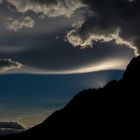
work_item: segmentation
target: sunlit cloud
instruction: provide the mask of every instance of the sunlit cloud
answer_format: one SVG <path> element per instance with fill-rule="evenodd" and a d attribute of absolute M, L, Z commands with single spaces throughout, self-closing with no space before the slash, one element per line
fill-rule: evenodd
<path fill-rule="evenodd" d="M 128 47 L 134 51 L 134 55 L 137 56 L 139 55 L 138 50 L 139 49 L 135 46 L 133 41 L 129 41 L 125 40 L 122 38 L 121 38 L 119 34 L 120 30 L 116 30 L 116 32 L 107 34 L 100 34 L 96 33 L 90 34 L 85 38 L 83 38 L 78 34 L 77 29 L 73 29 L 73 30 L 68 33 L 67 32 L 66 38 L 70 44 L 71 44 L 75 47 L 78 47 L 82 49 L 88 48 L 90 47 L 91 49 L 94 45 L 94 43 L 101 42 L 107 42 L 116 41 L 114 42 L 118 45 L 123 45 L 127 47 Z M 82 26 L 78 26 L 78 28 L 80 27 Z"/>
<path fill-rule="evenodd" d="M 0 73 L 4 72 L 15 69 L 20 69 L 23 65 L 17 62 L 15 62 L 10 59 L 0 59 Z"/>
<path fill-rule="evenodd" d="M 89 10 L 96 14 L 89 15 L 89 13 L 83 21 L 82 21 L 80 26 L 79 27 L 79 22 L 77 22 L 78 26 L 75 26 L 74 29 L 69 32 L 66 37 L 69 43 L 73 45 L 75 47 L 84 48 L 93 47 L 94 43 L 97 42 L 109 42 L 113 40 L 117 45 L 123 45 L 133 50 L 135 56 L 139 55 L 140 38 L 139 37 L 140 35 L 138 31 L 140 24 L 139 25 L 140 18 L 138 12 L 139 14 L 139 6 L 140 2 L 137 0 L 127 0 L 129 1 L 123 0 L 120 1 L 114 0 L 109 1 L 105 0 L 97 1 L 83 0 L 82 2 L 88 5 L 89 5 Z"/>
<path fill-rule="evenodd" d="M 45 1 L 29 0 L 31 1 L 26 0 L 22 1 L 24 0 L 7 0 L 7 2 L 16 8 L 17 12 L 21 13 L 25 13 L 31 11 L 37 14 L 41 14 L 49 17 L 57 17 L 62 16 L 71 17 L 78 8 L 85 7 L 85 4 L 83 4 L 78 0 L 62 0 L 64 1 L 58 0 Z"/>
<path fill-rule="evenodd" d="M 11 19 L 7 20 L 6 27 L 8 30 L 12 30 L 16 32 L 17 31 L 20 29 L 25 28 L 23 27 L 29 28 L 33 28 L 35 24 L 34 20 L 30 17 L 28 16 L 24 17 L 20 17 L 19 19 Z"/>

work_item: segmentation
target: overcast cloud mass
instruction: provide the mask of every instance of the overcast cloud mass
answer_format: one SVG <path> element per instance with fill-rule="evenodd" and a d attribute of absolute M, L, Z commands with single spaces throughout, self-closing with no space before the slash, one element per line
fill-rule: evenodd
<path fill-rule="evenodd" d="M 138 0 L 132 0 L 134 1 L 126 0 L 83 0 L 83 2 L 87 3 L 90 7 L 94 14 L 86 17 L 86 19 L 82 22 L 80 26 L 77 27 L 68 33 L 67 37 L 70 43 L 74 45 L 75 46 L 80 46 L 83 48 L 90 47 L 96 42 L 100 42 L 98 41 L 105 42 L 110 42 L 112 39 L 116 44 L 120 45 L 124 45 L 134 50 L 135 55 L 139 55 L 139 42 L 140 38 L 139 37 L 140 35 L 138 30 L 140 26 L 139 20 L 140 20 L 139 14 L 140 10 L 139 11 L 140 1 Z"/>
<path fill-rule="evenodd" d="M 139 0 L 129 1 L 131 0 L 23 0 L 1 0 L 0 3 L 0 44 L 0 51 L 1 61 L 0 72 L 17 73 L 18 72 L 45 74 L 61 74 L 82 73 L 105 70 L 116 69 L 124 69 L 132 57 L 139 54 L 140 35 L 139 28 L 140 27 L 139 16 L 140 11 L 139 8 L 140 4 Z M 12 64 L 2 65 L 5 60 L 9 59 L 10 57 Z M 13 66 L 14 60 L 16 65 Z"/>

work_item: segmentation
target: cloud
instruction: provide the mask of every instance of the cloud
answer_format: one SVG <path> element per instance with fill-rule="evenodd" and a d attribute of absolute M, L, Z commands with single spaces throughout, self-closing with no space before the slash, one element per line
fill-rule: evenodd
<path fill-rule="evenodd" d="M 96 64 L 97 63 L 91 64 L 90 64 L 77 68 L 70 70 L 53 71 L 48 72 L 46 71 L 47 72 L 39 71 L 41 72 L 37 71 L 37 73 L 44 74 L 81 74 L 95 72 L 109 70 L 123 70 L 125 69 L 127 64 L 128 64 L 128 61 L 127 60 L 117 59 L 108 59 L 106 60 L 101 61 L 103 62 L 99 62 Z"/>
<path fill-rule="evenodd" d="M 8 121 L 4 121 L 6 122 L 0 122 L 0 135 L 6 135 L 10 134 L 17 133 L 24 131 L 25 129 L 23 126 L 23 125 L 16 121 L 14 122 Z"/>
<path fill-rule="evenodd" d="M 25 0 L 4 0 L 6 1 L 4 2 L 8 4 L 8 6 L 13 7 L 15 8 L 17 12 L 24 14 L 29 12 L 33 12 L 40 15 L 44 15 L 50 17 L 58 17 L 62 16 L 71 17 L 75 12 L 76 11 L 81 8 L 81 11 L 85 12 L 84 6 L 85 7 L 89 6 L 89 11 L 91 12 L 86 12 L 85 17 L 86 18 L 82 21 L 80 26 L 75 26 L 73 30 L 68 33 L 66 37 L 70 44 L 71 43 L 74 47 L 78 47 L 85 48 L 93 46 L 95 42 L 109 42 L 113 40 L 117 45 L 124 45 L 132 49 L 133 50 L 135 55 L 139 55 L 139 38 L 140 34 L 138 31 L 140 25 L 138 21 L 140 20 L 139 17 L 139 12 L 140 12 L 139 8 L 140 2 L 137 0 L 99 0 L 101 1 L 95 0 L 40 0 L 29 0 L 31 1 Z M 33 26 L 30 24 L 23 23 L 16 20 L 12 22 L 14 24 L 8 24 L 8 29 L 10 29 L 16 31 L 21 28 L 24 27 L 32 28 Z M 75 23 L 75 25 L 80 25 L 78 21 L 78 24 Z M 19 26 L 14 26 L 17 25 Z"/>
<path fill-rule="evenodd" d="M 18 129 L 19 130 L 24 129 L 23 125 L 16 121 L 11 121 L 13 122 L 9 121 L 2 121 L 4 122 L 0 122 L 0 128 L 5 128 Z"/>
<path fill-rule="evenodd" d="M 133 49 L 135 55 L 138 55 L 140 50 L 140 34 L 139 30 L 140 26 L 140 17 L 139 15 L 140 11 L 139 7 L 140 5 L 140 1 L 138 0 L 133 1 L 125 0 L 83 0 L 83 3 L 89 5 L 90 10 L 96 14 L 88 15 L 86 16 L 85 20 L 82 21 L 80 26 L 76 26 L 73 30 L 68 33 L 66 37 L 69 42 L 70 43 L 75 47 L 79 47 L 84 48 L 91 47 L 96 42 L 108 42 L 114 40 L 116 44 L 123 45 L 124 45 L 132 49 Z"/>
<path fill-rule="evenodd" d="M 25 66 L 20 69 L 21 70 L 16 69 L 8 72 L 17 73 L 15 72 L 27 73 L 44 74 L 59 73 L 63 74 L 74 73 L 74 70 L 77 74 L 81 69 L 82 73 L 84 73 L 89 72 L 89 70 L 84 70 L 82 69 L 89 68 L 89 65 L 93 65 L 92 70 L 90 68 L 90 73 L 91 72 L 96 70 L 94 70 L 95 67 L 103 64 L 104 60 L 106 60 L 106 64 L 109 59 L 114 60 L 123 60 L 127 60 L 126 63 L 123 63 L 125 67 L 129 62 L 129 61 L 133 56 L 134 55 L 131 49 L 129 49 L 126 47 L 116 47 L 115 43 L 111 42 L 107 43 L 99 43 L 95 44 L 94 48 L 82 50 L 73 48 L 69 43 L 63 41 L 63 36 L 61 36 L 62 32 L 61 32 L 60 36 L 60 38 L 56 40 L 56 35 L 58 35 L 58 33 L 55 34 L 50 37 L 49 35 L 45 34 L 35 34 L 35 32 L 32 33 L 34 34 L 24 34 L 24 38 L 22 35 L 22 32 L 16 32 L 14 33 L 10 32 L 6 37 L 8 38 L 4 38 L 3 44 L 1 44 L 1 48 L 7 47 L 9 42 L 13 45 L 10 46 L 14 51 L 15 46 L 20 49 L 26 47 L 26 51 L 18 51 L 13 53 L 5 52 L 0 52 L 1 56 L 5 57 L 6 58 L 15 58 Z M 119 62 L 115 61 L 111 63 L 117 63 Z M 120 63 L 122 65 L 121 61 L 119 61 Z M 7 40 L 10 40 L 8 43 Z"/>
<path fill-rule="evenodd" d="M 134 45 L 133 41 L 129 41 L 125 40 L 119 36 L 119 31 L 116 30 L 116 34 L 114 31 L 114 33 L 110 33 L 105 35 L 106 34 L 97 34 L 99 33 L 92 34 L 87 38 L 85 39 L 81 38 L 77 32 L 77 29 L 70 31 L 67 35 L 66 37 L 69 43 L 70 43 L 75 47 L 79 47 L 83 49 L 86 48 L 90 47 L 93 48 L 91 47 L 95 44 L 93 43 L 100 42 L 109 42 L 113 41 L 118 45 L 124 45 L 130 48 L 134 51 L 134 53 L 136 56 L 139 55 L 137 47 Z"/>
<path fill-rule="evenodd" d="M 29 28 L 33 28 L 35 24 L 34 20 L 30 17 L 28 16 L 24 17 L 20 17 L 19 19 L 9 19 L 7 23 L 6 22 L 6 27 L 8 30 L 12 30 L 16 32 L 17 31 L 20 29 L 22 29 L 24 27 Z"/>
<path fill-rule="evenodd" d="M 135 41 L 136 38 L 131 36 L 129 32 L 136 31 L 132 34 L 139 33 L 138 27 L 140 22 L 137 22 L 137 26 L 130 26 L 133 21 L 135 24 L 135 14 L 131 15 L 129 11 L 129 13 L 131 20 L 127 20 L 126 16 L 122 17 L 122 20 L 118 21 L 120 18 L 119 14 L 118 5 L 112 6 L 112 11 L 109 2 L 112 4 L 114 2 L 119 3 L 123 3 L 118 0 L 109 0 L 105 2 L 101 0 L 92 0 L 94 1 L 86 0 L 87 1 L 81 0 L 74 1 L 72 0 L 61 0 L 61 3 L 76 2 L 83 3 L 80 5 L 88 5 L 89 7 L 77 9 L 77 10 L 66 16 L 62 16 L 58 10 L 57 14 L 61 17 L 53 18 L 47 17 L 49 13 L 43 13 L 43 11 L 37 11 L 37 4 L 39 7 L 39 9 L 43 10 L 42 6 L 57 5 L 55 0 L 34 0 L 29 1 L 25 0 L 8 1 L 8 6 L 6 0 L 0 6 L 0 11 L 2 20 L 0 31 L 0 55 L 4 58 L 10 58 L 15 59 L 25 65 L 20 70 L 16 69 L 7 72 L 10 73 L 23 72 L 30 73 L 43 73 L 47 74 L 52 72 L 53 73 L 72 73 L 81 71 L 85 73 L 89 71 L 89 66 L 93 66 L 91 71 L 95 71 L 99 63 L 101 66 L 108 58 L 112 60 L 117 60 L 124 59 L 128 61 L 122 66 L 124 67 L 134 55 L 138 53 L 138 46 Z M 23 29 L 17 32 L 8 32 L 10 31 L 5 29 L 4 19 L 10 19 L 5 21 L 10 22 L 10 23 L 16 19 L 19 20 L 21 16 L 24 17 L 29 16 L 33 18 L 37 25 L 31 30 Z M 67 34 L 67 38 L 70 43 L 64 41 L 65 34 L 69 31 L 71 31 Z M 128 14 L 124 12 L 125 8 L 121 8 L 122 15 Z M 45 15 L 44 19 L 40 20 L 39 16 Z M 135 5 L 135 2 L 129 2 L 126 0 L 129 4 Z M 89 48 L 87 49 L 78 49 L 73 47 L 79 47 L 82 48 Z M 127 27 L 126 31 L 125 33 L 123 29 Z M 115 13 L 115 7 L 117 11 L 115 15 Z M 75 12 L 75 16 L 71 15 Z M 60 0 L 56 1 L 60 3 Z M 67 8 L 68 10 L 72 8 Z M 124 36 L 124 32 L 126 35 Z M 92 49 L 90 48 L 92 45 Z"/>
<path fill-rule="evenodd" d="M 41 14 L 49 17 L 57 17 L 62 16 L 71 17 L 76 10 L 80 8 L 85 6 L 86 5 L 82 3 L 78 0 L 29 0 L 31 1 L 27 0 L 6 0 L 8 4 L 10 4 L 16 8 L 17 12 L 21 13 L 25 13 L 31 11 L 37 14 Z"/>
<path fill-rule="evenodd" d="M 10 70 L 17 69 L 21 68 L 23 65 L 17 62 L 15 62 L 10 59 L 0 59 L 0 72 L 5 72 Z"/>

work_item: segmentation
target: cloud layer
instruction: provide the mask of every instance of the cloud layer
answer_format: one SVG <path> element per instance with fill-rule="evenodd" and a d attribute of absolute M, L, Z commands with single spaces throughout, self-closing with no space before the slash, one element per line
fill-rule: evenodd
<path fill-rule="evenodd" d="M 15 69 L 18 69 L 22 67 L 22 64 L 21 64 L 17 62 L 15 62 L 10 59 L 0 59 L 0 72 L 4 72 Z"/>

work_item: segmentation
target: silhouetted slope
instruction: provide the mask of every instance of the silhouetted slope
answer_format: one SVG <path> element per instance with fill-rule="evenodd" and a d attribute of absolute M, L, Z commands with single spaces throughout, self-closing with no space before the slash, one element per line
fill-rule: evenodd
<path fill-rule="evenodd" d="M 78 137 L 79 139 L 86 137 L 85 139 L 96 139 L 96 137 L 110 138 L 114 139 L 115 138 L 123 139 L 121 138 L 130 138 L 131 135 L 134 138 L 139 133 L 138 131 L 140 115 L 139 114 L 139 106 L 140 100 L 139 102 L 140 86 L 140 56 L 132 59 L 125 72 L 123 78 L 119 81 L 113 81 L 107 84 L 104 88 L 84 90 L 74 97 L 67 106 L 60 110 L 54 113 L 42 123 L 34 127 L 23 133 L 18 135 L 14 135 L 6 137 L 5 138 L 23 139 L 43 138 L 44 139 L 53 139 L 55 138 L 68 140 L 66 139 L 72 138 L 74 139 Z"/>

